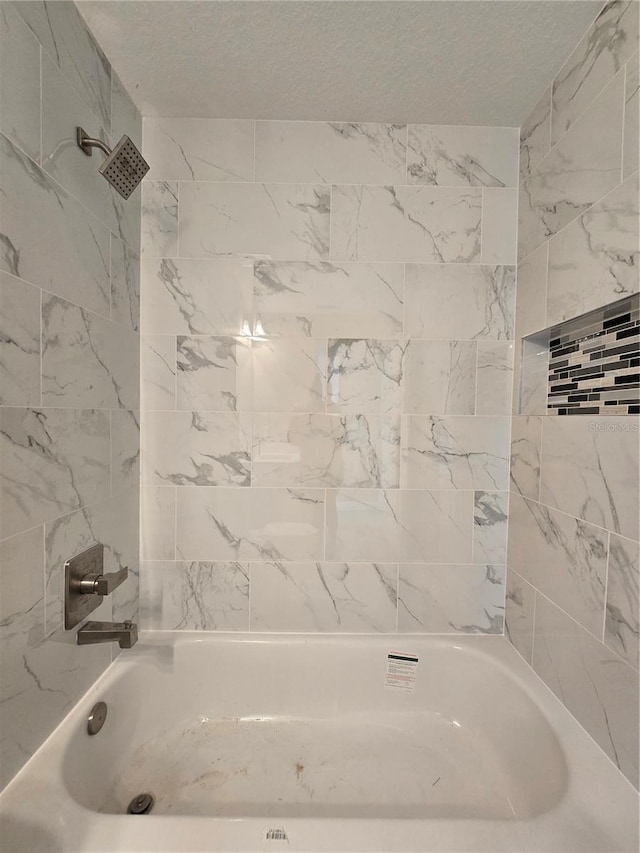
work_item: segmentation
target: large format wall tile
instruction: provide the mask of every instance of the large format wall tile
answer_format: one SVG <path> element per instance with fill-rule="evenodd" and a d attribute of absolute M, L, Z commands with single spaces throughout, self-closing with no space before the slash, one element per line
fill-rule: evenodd
<path fill-rule="evenodd" d="M 256 126 L 256 181 L 384 184 L 405 183 L 406 144 L 407 129 L 405 125 L 280 121 L 257 121 Z"/>
<path fill-rule="evenodd" d="M 138 488 L 140 481 L 140 421 L 139 412 L 120 409 L 110 411 L 111 427 L 111 483 L 112 495 L 126 488 Z"/>
<path fill-rule="evenodd" d="M 512 404 L 514 346 L 512 342 L 502 341 L 495 342 L 489 339 L 480 339 L 478 343 L 477 366 L 476 415 L 507 415 L 511 413 Z"/>
<path fill-rule="evenodd" d="M 637 669 L 639 665 L 640 626 L 639 609 L 640 561 L 640 544 L 611 533 L 609 547 L 605 631 L 604 642 Z"/>
<path fill-rule="evenodd" d="M 479 260 L 481 230 L 482 190 L 474 188 L 459 189 L 438 187 L 374 186 L 342 185 L 333 187 L 331 205 L 331 251 L 334 258 L 342 260 L 436 262 L 471 262 Z"/>
<path fill-rule="evenodd" d="M 136 331 L 140 329 L 140 256 L 112 234 L 111 239 L 111 319 Z"/>
<path fill-rule="evenodd" d="M 517 266 L 517 297 L 515 311 L 515 338 L 519 339 L 532 333 L 542 331 L 547 326 L 546 317 L 547 272 L 549 244 L 547 242 L 529 255 Z"/>
<path fill-rule="evenodd" d="M 251 346 L 253 393 L 252 410 L 258 412 L 319 412 L 325 409 L 327 373 L 327 342 L 323 340 L 301 338 L 295 339 L 281 339 L 274 338 L 266 340 L 253 340 Z"/>
<path fill-rule="evenodd" d="M 178 182 L 158 181 L 144 181 L 142 185 L 142 199 L 141 203 L 142 215 L 141 240 L 141 253 L 147 257 L 166 258 L 177 257 L 178 249 Z"/>
<path fill-rule="evenodd" d="M 40 157 L 40 48 L 37 40 L 10 4 L 4 2 L 0 7 L 0 102 L 2 106 L 0 117 L 0 130 L 37 163 Z"/>
<path fill-rule="evenodd" d="M 250 409 L 252 405 L 252 344 L 250 340 L 239 338 L 199 336 L 177 336 L 177 374 L 175 378 L 176 396 L 176 408 L 189 410 L 234 411 Z M 163 384 L 167 383 L 169 378 L 163 370 Z M 158 378 L 161 366 L 158 364 Z"/>
<path fill-rule="evenodd" d="M 526 661 L 530 664 L 532 660 L 535 604 L 535 598 L 536 594 L 534 588 L 515 572 L 510 567 L 507 572 L 507 578 L 504 627 L 506 636 Z"/>
<path fill-rule="evenodd" d="M 542 418 L 535 416 L 514 416 L 511 420 L 511 449 L 510 478 L 511 488 L 523 496 L 538 500 L 540 491 L 541 450 L 542 428 Z"/>
<path fill-rule="evenodd" d="M 403 411 L 408 414 L 455 415 L 473 415 L 475 411 L 477 343 L 469 341 L 432 341 L 412 340 L 406 345 L 404 372 L 404 392 Z"/>
<path fill-rule="evenodd" d="M 640 157 L 639 136 L 640 114 L 640 54 L 636 53 L 628 62 L 626 68 L 624 126 L 623 149 L 623 180 L 638 170 Z"/>
<path fill-rule="evenodd" d="M 141 400 L 140 404 L 142 409 L 156 409 L 173 410 L 176 406 L 176 337 L 168 335 L 143 335 L 141 339 L 141 350 L 140 354 L 141 362 Z M 200 408 L 190 406 L 186 408 Z"/>
<path fill-rule="evenodd" d="M 406 341 L 347 340 L 329 340 L 328 351 L 328 410 L 334 412 L 356 413 L 399 414 L 402 401 L 402 387 Z"/>
<path fill-rule="evenodd" d="M 0 405 L 28 406 L 40 404 L 40 290 L 4 273 L 0 273 Z"/>
<path fill-rule="evenodd" d="M 519 170 L 520 182 L 529 176 L 533 170 L 549 151 L 550 146 L 551 94 L 551 88 L 548 88 L 533 108 L 520 129 L 520 153 Z"/>
<path fill-rule="evenodd" d="M 517 260 L 517 230 L 518 192 L 516 188 L 510 189 L 486 188 L 483 192 L 482 247 L 481 259 L 483 264 L 515 264 Z"/>
<path fill-rule="evenodd" d="M 473 564 L 485 564 L 502 565 L 506 563 L 509 494 L 505 491 L 474 491 L 474 499 Z"/>
<path fill-rule="evenodd" d="M 241 183 L 225 184 L 189 182 L 180 185 L 180 217 L 179 230 L 180 252 L 183 257 L 202 258 L 233 254 L 263 255 L 273 259 L 290 260 L 321 260 L 329 257 L 329 234 L 330 190 L 328 186 L 317 184 L 263 184 Z"/>
<path fill-rule="evenodd" d="M 111 69 L 111 135 L 114 143 L 118 141 L 123 134 L 127 134 L 141 151 L 143 150 L 142 139 L 142 118 L 138 110 L 115 71 Z"/>
<path fill-rule="evenodd" d="M 140 491 L 141 513 L 142 521 L 140 541 L 141 559 L 145 561 L 158 560 L 175 560 L 176 530 L 176 488 L 171 486 L 141 486 Z"/>

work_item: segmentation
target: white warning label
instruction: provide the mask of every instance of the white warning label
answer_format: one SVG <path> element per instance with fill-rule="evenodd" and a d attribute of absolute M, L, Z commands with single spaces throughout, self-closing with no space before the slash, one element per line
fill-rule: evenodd
<path fill-rule="evenodd" d="M 401 690 L 407 692 L 414 692 L 416 681 L 416 673 L 418 662 L 418 656 L 406 653 L 392 652 L 387 655 L 387 661 L 385 681 L 385 688 Z"/>

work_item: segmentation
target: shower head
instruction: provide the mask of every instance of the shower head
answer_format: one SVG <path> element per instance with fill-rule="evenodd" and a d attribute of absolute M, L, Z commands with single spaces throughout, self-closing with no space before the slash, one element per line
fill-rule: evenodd
<path fill-rule="evenodd" d="M 123 198 L 128 199 L 150 168 L 134 144 L 128 136 L 124 135 L 112 151 L 102 140 L 90 138 L 80 126 L 76 130 L 77 144 L 87 156 L 91 156 L 93 147 L 97 147 L 105 153 L 107 157 L 98 170 L 119 193 Z"/>

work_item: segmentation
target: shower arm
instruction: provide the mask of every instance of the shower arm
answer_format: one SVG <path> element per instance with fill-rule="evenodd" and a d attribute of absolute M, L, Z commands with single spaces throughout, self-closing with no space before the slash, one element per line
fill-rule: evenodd
<path fill-rule="evenodd" d="M 103 151 L 107 156 L 111 154 L 111 149 L 101 140 L 89 137 L 81 127 L 76 127 L 76 139 L 78 147 L 88 156 L 92 156 L 92 148 L 96 147 Z"/>

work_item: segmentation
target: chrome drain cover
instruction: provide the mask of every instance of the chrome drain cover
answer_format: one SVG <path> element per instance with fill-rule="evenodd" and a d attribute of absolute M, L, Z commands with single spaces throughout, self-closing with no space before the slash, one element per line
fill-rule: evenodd
<path fill-rule="evenodd" d="M 130 803 L 127 810 L 127 814 L 148 814 L 153 807 L 155 801 L 153 796 L 148 793 L 141 793 L 134 798 Z"/>

